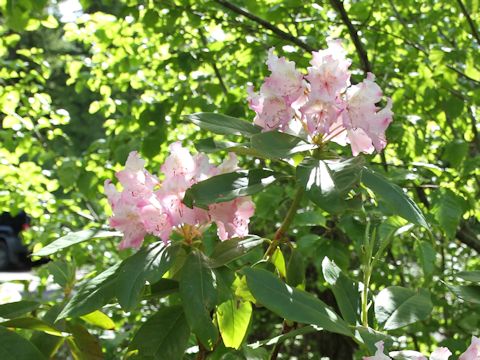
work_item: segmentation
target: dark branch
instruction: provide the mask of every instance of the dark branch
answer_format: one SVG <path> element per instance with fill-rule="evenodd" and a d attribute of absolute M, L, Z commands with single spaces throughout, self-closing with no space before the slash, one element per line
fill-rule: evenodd
<path fill-rule="evenodd" d="M 461 0 L 457 0 L 457 2 L 463 14 L 466 18 L 469 24 L 472 34 L 475 38 L 478 44 L 480 45 L 480 36 L 478 32 L 475 24 L 469 14 L 468 11 L 465 6 L 462 2 Z"/>
<path fill-rule="evenodd" d="M 363 46 L 357 32 L 348 15 L 341 0 L 330 0 L 332 5 L 339 14 L 343 22 L 346 26 L 354 44 L 362 66 L 362 68 L 365 74 L 372 71 L 371 65 L 368 59 L 368 57 L 364 47 Z"/>
<path fill-rule="evenodd" d="M 218 68 L 214 59 L 213 58 L 210 62 L 211 65 L 218 80 L 224 94 L 228 96 L 228 90 L 224 82 L 220 72 Z M 203 31 L 199 27 L 198 31 L 201 38 L 202 43 L 206 50 L 208 51 L 208 44 L 207 40 L 204 35 Z"/>
<path fill-rule="evenodd" d="M 225 0 L 212 0 L 228 9 L 253 21 L 257 23 L 263 27 L 269 30 L 276 35 L 285 40 L 295 44 L 301 48 L 309 52 L 315 51 L 315 49 L 310 46 L 296 37 L 280 29 L 274 25 L 263 19 Z"/>

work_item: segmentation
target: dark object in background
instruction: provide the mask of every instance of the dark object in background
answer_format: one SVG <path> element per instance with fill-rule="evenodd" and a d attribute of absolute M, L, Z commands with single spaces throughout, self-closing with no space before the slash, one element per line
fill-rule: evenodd
<path fill-rule="evenodd" d="M 30 224 L 30 218 L 23 210 L 20 213 L 13 217 L 10 213 L 5 212 L 0 215 L 0 271 L 27 271 L 34 267 L 44 264 L 50 261 L 47 257 L 33 262 L 30 257 L 31 253 L 26 246 L 23 245 L 20 233 L 28 228 Z"/>

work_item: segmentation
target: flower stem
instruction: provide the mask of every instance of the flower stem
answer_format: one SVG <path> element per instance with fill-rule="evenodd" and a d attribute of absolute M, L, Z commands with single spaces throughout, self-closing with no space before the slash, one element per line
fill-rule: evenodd
<path fill-rule="evenodd" d="M 283 236 L 288 230 L 296 214 L 298 208 L 302 199 L 304 192 L 303 186 L 299 186 L 296 192 L 292 202 L 288 211 L 281 225 L 276 232 L 273 239 L 264 256 L 264 258 L 268 258 L 272 255 L 279 244 Z"/>

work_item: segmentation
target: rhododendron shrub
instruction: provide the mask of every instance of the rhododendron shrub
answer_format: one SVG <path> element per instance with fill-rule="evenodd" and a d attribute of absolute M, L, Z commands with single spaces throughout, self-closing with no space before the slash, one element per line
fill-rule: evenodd
<path fill-rule="evenodd" d="M 332 40 L 326 49 L 311 53 L 310 67 L 300 70 L 294 62 L 276 55 L 273 48 L 268 51 L 266 62 L 270 75 L 247 89 L 245 96 L 252 113 L 250 121 L 214 113 L 198 113 L 185 116 L 186 120 L 215 136 L 195 141 L 196 152 L 186 143 L 174 142 L 159 169 L 147 164 L 133 148 L 123 168 L 115 173 L 116 179 L 106 179 L 104 189 L 111 212 L 108 225 L 119 232 L 96 234 L 89 230 L 63 238 L 41 250 L 39 254 L 49 254 L 92 237 L 120 236 L 119 250 L 128 249 L 123 261 L 86 280 L 62 306 L 57 319 L 86 319 L 109 303 L 118 304 L 123 311 L 133 312 L 144 307 L 154 310 L 154 314 L 134 325 L 126 356 L 141 359 L 227 359 L 277 359 L 283 341 L 296 335 L 322 331 L 350 338 L 358 350 L 358 358 L 381 360 L 394 358 L 427 359 L 422 353 L 390 345 L 398 334 L 412 324 L 429 319 L 435 303 L 428 290 L 395 285 L 380 288 L 369 285 L 377 266 L 401 233 L 421 234 L 426 240 L 432 233 L 421 210 L 402 189 L 390 182 L 370 160 L 387 146 L 386 130 L 392 121 L 392 101 L 384 95 L 373 74 L 353 80 L 350 60 L 340 40 Z M 295 220 L 300 206 L 313 209 L 324 218 L 332 215 L 344 225 L 359 228 L 350 248 L 358 260 L 356 271 L 348 273 L 333 261 L 334 251 L 319 258 L 325 287 L 332 291 L 336 307 L 330 306 L 311 293 L 300 243 L 292 241 L 289 235 L 296 233 Z M 254 199 L 273 183 L 295 189 L 291 199 L 283 199 L 290 207 L 277 219 L 278 211 L 271 212 L 276 227 L 257 235 Z M 251 342 L 249 337 L 257 308 L 266 309 L 283 322 L 280 330 L 259 342 Z M 480 359 L 479 339 L 475 338 L 460 360 Z M 430 352 L 430 360 L 448 359 L 453 354 L 445 346 Z M 421 245 L 427 259 L 433 247 L 425 240 Z M 425 279 L 432 280 L 427 263 L 423 270 Z M 249 166 L 239 166 L 239 158 L 250 159 Z M 331 230 L 325 223 L 325 235 Z M 391 350 L 387 355 L 384 344 Z"/>

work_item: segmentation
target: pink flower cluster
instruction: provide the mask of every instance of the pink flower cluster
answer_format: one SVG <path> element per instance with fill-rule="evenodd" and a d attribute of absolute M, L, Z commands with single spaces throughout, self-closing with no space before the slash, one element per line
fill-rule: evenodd
<path fill-rule="evenodd" d="M 376 104 L 382 99 L 383 92 L 375 82 L 375 77 L 370 72 L 360 84 L 351 85 L 349 68 L 352 60 L 346 58 L 346 53 L 339 40 L 328 41 L 328 49 L 315 52 L 306 76 L 295 69 L 295 63 L 273 54 L 273 48 L 269 52 L 267 62 L 271 75 L 266 78 L 258 93 L 254 92 L 253 87 L 249 87 L 249 107 L 257 113 L 253 122 L 268 131 L 276 129 L 280 131 L 294 131 L 299 123 L 310 137 L 319 139 L 323 142 L 331 140 L 343 145 L 350 143 L 354 157 L 360 152 L 371 153 L 375 150 L 380 151 L 386 146 L 385 131 L 392 120 L 392 104 L 389 98 L 384 109 L 379 109 Z"/>
<path fill-rule="evenodd" d="M 193 156 L 179 143 L 175 143 L 170 146 L 170 154 L 165 161 L 161 169 L 165 177 L 162 183 L 144 168 L 146 162 L 140 158 L 137 152 L 131 152 L 127 160 L 124 170 L 117 172 L 116 176 L 123 188 L 120 193 L 109 179 L 105 183 L 105 191 L 114 214 L 110 219 L 110 225 L 124 234 L 123 239 L 119 246 L 120 249 L 131 247 L 136 248 L 140 247 L 146 235 L 151 234 L 160 238 L 167 243 L 173 230 L 177 230 L 182 233 L 192 233 L 192 229 L 198 232 L 211 222 L 217 223 L 218 235 L 222 241 L 234 237 L 242 237 L 247 235 L 249 220 L 254 212 L 254 205 L 249 197 L 238 198 L 231 201 L 210 205 L 208 210 L 197 208 L 189 209 L 182 201 L 185 191 L 194 184 L 213 176 L 237 170 L 237 160 L 235 154 L 231 154 L 219 167 L 210 164 L 207 156 L 200 154 Z"/>
<path fill-rule="evenodd" d="M 480 339 L 474 336 L 473 337 L 470 345 L 467 349 L 457 360 L 480 360 Z M 452 354 L 448 348 L 442 347 L 432 352 L 429 358 L 429 360 L 448 360 Z M 374 356 L 362 358 L 365 360 L 391 360 L 391 358 L 384 354 L 384 345 L 383 340 L 375 344 L 377 350 Z M 425 356 L 418 352 L 414 351 L 405 351 L 400 353 L 405 356 L 408 355 L 408 358 L 414 360 L 428 360 Z M 391 355 L 395 357 L 395 353 L 392 352 Z"/>

